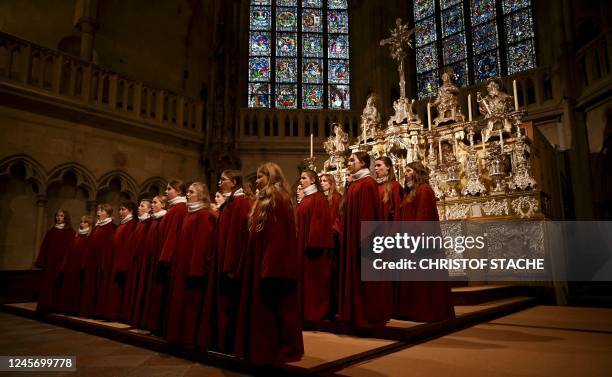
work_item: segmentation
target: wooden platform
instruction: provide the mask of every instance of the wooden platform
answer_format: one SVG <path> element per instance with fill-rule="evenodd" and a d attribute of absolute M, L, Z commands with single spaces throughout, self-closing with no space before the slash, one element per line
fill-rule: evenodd
<path fill-rule="evenodd" d="M 456 320 L 436 323 L 425 323 L 391 320 L 386 327 L 365 332 L 350 328 L 345 324 L 334 321 L 305 325 L 304 337 L 305 355 L 301 361 L 285 365 L 281 368 L 263 367 L 255 367 L 233 356 L 215 352 L 173 347 L 167 344 L 164 339 L 121 323 L 81 318 L 59 314 L 40 314 L 35 311 L 36 303 L 28 303 L 6 304 L 1 307 L 2 311 L 58 325 L 156 351 L 251 375 L 317 375 L 333 373 L 350 366 L 393 353 L 408 346 L 449 334 L 473 325 L 493 320 L 535 305 L 537 301 L 535 297 L 522 296 L 506 297 L 512 290 L 507 287 L 461 287 L 453 288 L 454 294 L 466 294 L 476 301 L 483 301 L 478 294 L 495 300 L 469 305 L 456 305 L 455 309 L 457 316 Z"/>

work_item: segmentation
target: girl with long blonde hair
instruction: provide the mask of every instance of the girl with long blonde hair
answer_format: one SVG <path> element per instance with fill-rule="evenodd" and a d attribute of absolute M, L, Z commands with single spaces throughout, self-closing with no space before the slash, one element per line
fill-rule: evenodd
<path fill-rule="evenodd" d="M 302 325 L 298 292 L 301 264 L 298 253 L 295 221 L 289 186 L 280 167 L 274 163 L 268 162 L 258 167 L 256 184 L 259 191 L 249 217 L 249 232 L 247 249 L 245 253 L 239 314 L 237 322 L 236 339 L 236 354 L 249 362 L 256 364 L 280 364 L 300 360 L 304 351 L 302 335 Z"/>

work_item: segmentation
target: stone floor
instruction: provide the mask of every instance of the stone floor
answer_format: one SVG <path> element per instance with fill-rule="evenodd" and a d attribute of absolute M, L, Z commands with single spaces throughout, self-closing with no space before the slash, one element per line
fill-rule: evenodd
<path fill-rule="evenodd" d="M 113 377 L 151 377 L 198 376 L 225 377 L 242 376 L 241 374 L 197 363 L 114 341 L 104 338 L 0 312 L 0 355 L 34 355 L 77 356 L 77 372 L 47 372 L 43 373 L 21 372 L 10 373 L 6 372 L 0 372 L 0 376 L 81 376 L 94 377 L 98 376 Z"/>

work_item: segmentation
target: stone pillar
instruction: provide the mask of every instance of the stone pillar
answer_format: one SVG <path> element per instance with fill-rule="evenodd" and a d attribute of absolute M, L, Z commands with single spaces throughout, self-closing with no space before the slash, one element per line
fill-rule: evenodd
<path fill-rule="evenodd" d="M 81 43 L 80 58 L 86 61 L 91 61 L 93 56 L 95 34 L 97 19 L 98 0 L 77 0 L 75 4 L 74 25 L 80 29 L 81 33 Z"/>
<path fill-rule="evenodd" d="M 32 256 L 31 260 L 33 265 L 36 260 L 44 235 L 46 227 L 45 220 L 45 208 L 47 201 L 47 197 L 44 195 L 37 195 L 36 200 L 37 209 L 36 220 L 36 224 L 34 236 L 35 236 L 35 242 L 34 249 L 32 252 Z"/>
<path fill-rule="evenodd" d="M 86 204 L 87 211 L 92 218 L 95 224 L 96 219 L 96 215 L 97 207 L 98 204 L 96 200 L 88 200 Z"/>
<path fill-rule="evenodd" d="M 94 23 L 89 19 L 82 19 L 80 23 L 81 33 L 81 41 L 80 58 L 86 61 L 91 61 L 93 56 L 93 52 L 95 33 L 95 27 Z"/>

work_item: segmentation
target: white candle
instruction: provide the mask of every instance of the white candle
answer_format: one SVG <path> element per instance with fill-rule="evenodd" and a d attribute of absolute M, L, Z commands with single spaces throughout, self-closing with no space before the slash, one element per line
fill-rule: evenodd
<path fill-rule="evenodd" d="M 312 159 L 313 155 L 313 133 L 311 133 L 310 136 L 310 156 Z"/>
<path fill-rule="evenodd" d="M 504 143 L 503 144 L 503 139 L 502 130 L 499 130 L 500 144 L 501 148 L 501 152 L 503 153 Z"/>
<path fill-rule="evenodd" d="M 468 94 L 468 112 L 469 120 L 471 123 L 472 119 L 472 109 L 471 98 L 471 94 Z"/>
<path fill-rule="evenodd" d="M 440 163 L 442 163 L 442 154 L 441 141 L 440 139 L 438 143 L 438 147 L 439 153 Z"/>
<path fill-rule="evenodd" d="M 485 152 L 486 148 L 485 150 L 485 140 L 483 131 L 481 131 L 481 135 L 482 147 L 483 152 Z"/>
<path fill-rule="evenodd" d="M 513 80 L 513 87 L 514 103 L 515 111 L 517 111 L 519 110 L 518 97 L 517 84 L 516 80 Z"/>
<path fill-rule="evenodd" d="M 428 102 L 427 105 L 428 124 L 428 128 L 431 132 L 432 127 L 431 112 L 431 103 Z"/>

